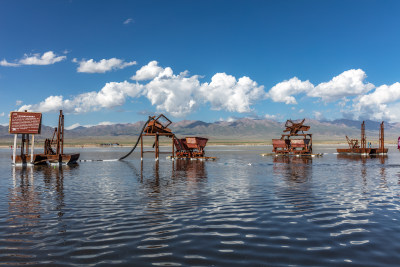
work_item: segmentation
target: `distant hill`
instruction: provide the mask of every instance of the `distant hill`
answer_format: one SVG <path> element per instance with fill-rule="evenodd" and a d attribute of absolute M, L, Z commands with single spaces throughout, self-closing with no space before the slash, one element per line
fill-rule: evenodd
<path fill-rule="evenodd" d="M 361 129 L 361 125 L 362 121 L 358 121 L 346 119 L 336 119 L 338 120 L 330 121 L 324 121 L 326 122 L 337 125 L 345 125 L 349 127 L 353 127 L 357 129 Z M 369 120 L 365 120 L 366 129 L 371 130 L 378 130 L 379 132 L 381 122 L 378 122 Z M 385 123 L 385 128 L 388 129 L 393 128 L 397 128 L 399 127 L 395 124 L 391 124 Z"/>
<path fill-rule="evenodd" d="M 243 118 L 232 122 L 222 121 L 211 123 L 193 120 L 184 120 L 173 123 L 168 127 L 178 136 L 202 136 L 207 137 L 215 141 L 222 140 L 232 140 L 244 142 L 248 142 L 255 141 L 268 143 L 273 138 L 279 138 L 284 128 L 284 122 L 279 122 L 267 119 L 255 119 Z M 85 140 L 85 142 L 92 142 L 97 143 L 101 140 L 112 142 L 117 141 L 124 143 L 132 143 L 136 138 L 145 121 L 140 121 L 135 123 L 122 124 L 102 125 L 87 127 L 80 126 L 65 132 L 66 142 L 74 142 L 74 140 Z M 360 139 L 360 128 L 361 122 L 351 120 L 343 119 L 331 121 L 321 121 L 310 119 L 306 119 L 305 124 L 311 126 L 310 133 L 313 133 L 313 139 L 317 141 L 326 141 L 345 142 L 345 135 L 354 138 Z M 400 124 L 395 124 L 385 123 L 385 140 L 395 142 L 400 134 Z M 378 140 L 380 122 L 370 121 L 366 121 L 366 130 L 367 140 L 374 141 Z M 8 134 L 8 126 L 0 126 L 0 139 L 2 143 L 12 141 L 12 136 Z M 38 138 L 39 141 L 52 136 L 53 128 L 46 126 L 42 126 L 42 133 Z"/>

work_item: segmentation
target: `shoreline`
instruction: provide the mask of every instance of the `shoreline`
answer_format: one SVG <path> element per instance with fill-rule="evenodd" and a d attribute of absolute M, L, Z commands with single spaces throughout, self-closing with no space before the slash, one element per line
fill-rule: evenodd
<path fill-rule="evenodd" d="M 211 142 L 207 144 L 207 147 L 230 146 L 261 146 L 272 147 L 272 144 L 265 143 L 259 142 L 261 143 L 255 142 L 219 142 L 215 143 Z M 64 147 L 69 148 L 130 148 L 134 146 L 134 144 L 126 144 L 114 146 L 110 145 L 90 144 L 65 144 Z M 313 142 L 313 146 L 348 146 L 348 143 L 343 143 L 331 141 L 327 141 L 325 142 Z M 0 149 L 4 149 L 8 148 L 11 149 L 11 145 L 0 145 Z M 397 145 L 397 143 L 388 142 L 384 144 L 391 147 Z M 160 144 L 160 147 L 171 147 L 171 144 Z M 148 148 L 153 146 L 150 144 L 144 144 L 144 147 Z M 38 146 L 35 146 L 35 150 L 38 149 L 42 149 L 42 145 Z M 374 143 L 371 144 L 374 145 Z"/>

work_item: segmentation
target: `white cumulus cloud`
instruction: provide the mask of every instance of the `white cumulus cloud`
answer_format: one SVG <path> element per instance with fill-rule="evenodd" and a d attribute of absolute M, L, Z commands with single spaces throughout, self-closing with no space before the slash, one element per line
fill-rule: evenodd
<path fill-rule="evenodd" d="M 194 93 L 200 86 L 198 76 L 187 77 L 187 73 L 185 72 L 175 76 L 172 72 L 166 71 L 161 71 L 158 76 L 148 83 L 145 87 L 145 91 L 144 95 L 148 98 L 152 105 L 156 106 L 157 110 L 161 111 L 165 111 L 175 116 L 183 116 L 193 111 L 197 105 L 194 95 Z"/>
<path fill-rule="evenodd" d="M 266 119 L 270 119 L 274 120 L 278 117 L 275 115 L 265 114 L 265 116 L 264 116 Z"/>
<path fill-rule="evenodd" d="M 313 89 L 314 85 L 308 81 L 302 81 L 297 78 L 298 77 L 294 77 L 289 80 L 286 80 L 277 84 L 273 87 L 272 87 L 268 93 L 268 96 L 275 102 L 283 102 L 286 104 L 297 104 L 296 98 L 293 96 L 302 93 L 306 93 Z"/>
<path fill-rule="evenodd" d="M 77 59 L 73 59 L 73 63 L 74 62 L 79 64 L 79 67 L 77 69 L 78 72 L 87 73 L 104 73 L 108 71 L 119 69 L 122 69 L 137 64 L 136 61 L 126 62 L 123 60 L 115 58 L 110 58 L 112 59 L 103 59 L 97 62 L 92 59 L 78 61 Z"/>
<path fill-rule="evenodd" d="M 0 61 L 0 65 L 3 66 L 10 66 L 15 67 L 23 65 L 49 65 L 54 64 L 63 60 L 66 59 L 66 56 L 57 56 L 53 51 L 44 52 L 42 56 L 38 53 L 32 54 L 34 55 L 29 55 L 25 54 L 23 58 L 19 60 L 16 60 L 12 63 L 11 63 L 4 59 Z"/>
<path fill-rule="evenodd" d="M 334 101 L 338 100 L 344 97 L 353 96 L 364 94 L 368 92 L 375 87 L 373 84 L 364 82 L 367 76 L 363 70 L 359 69 L 353 69 L 345 71 L 331 80 L 332 81 L 321 83 L 311 90 L 308 95 L 312 97 L 318 97 L 327 102 Z"/>
<path fill-rule="evenodd" d="M 372 93 L 360 96 L 354 100 L 354 112 L 361 117 L 365 117 L 377 120 L 383 120 L 400 121 L 400 115 L 398 112 L 397 103 L 400 99 L 400 83 L 397 82 L 391 85 L 382 85 L 376 88 Z"/>
<path fill-rule="evenodd" d="M 34 54 L 30 56 L 25 55 L 25 58 L 21 59 L 19 62 L 24 65 L 50 65 L 61 61 L 67 58 L 65 57 L 67 56 L 57 56 L 54 52 L 50 51 L 47 52 L 45 52 L 41 57 L 40 54 Z"/>
<path fill-rule="evenodd" d="M 161 72 L 166 72 L 167 76 L 172 74 L 172 72 L 171 68 L 167 68 L 165 69 L 159 66 L 157 61 L 151 61 L 146 65 L 142 67 L 137 71 L 135 75 L 130 78 L 133 80 L 140 81 L 147 80 L 151 80 L 159 76 Z"/>
<path fill-rule="evenodd" d="M 67 113 L 83 113 L 104 108 L 112 108 L 124 104 L 127 97 L 137 97 L 140 93 L 142 89 L 142 86 L 138 84 L 133 84 L 126 81 L 122 82 L 112 82 L 108 83 L 98 92 L 89 92 L 78 95 L 66 100 L 63 96 L 50 96 L 40 103 L 31 105 L 24 105 L 19 108 L 20 111 L 25 110 L 43 112 L 53 112 L 62 109 Z"/>
<path fill-rule="evenodd" d="M 258 100 L 266 98 L 266 94 L 263 86 L 259 86 L 256 82 L 245 76 L 240 78 L 237 80 L 233 76 L 222 73 L 217 73 L 212 77 L 211 82 L 202 84 L 198 93 L 199 97 L 211 104 L 211 108 L 215 110 L 220 110 L 222 109 L 233 112 L 248 112 L 251 110 L 250 106 Z"/>
<path fill-rule="evenodd" d="M 222 73 L 218 73 L 213 76 L 210 83 L 201 83 L 198 75 L 189 76 L 187 71 L 175 75 L 170 67 L 160 67 L 156 61 L 152 61 L 136 72 L 135 79 L 137 83 L 121 82 L 113 82 L 107 83 L 99 92 L 89 92 L 74 96 L 67 99 L 62 96 L 50 96 L 40 103 L 20 106 L 20 110 L 28 110 L 46 112 L 55 111 L 62 109 L 68 113 L 82 113 L 103 108 L 111 108 L 123 105 L 128 98 L 146 97 L 150 102 L 158 111 L 167 112 L 172 115 L 177 117 L 186 115 L 194 111 L 201 104 L 205 104 L 209 103 L 213 109 L 218 110 L 222 109 L 233 112 L 247 112 L 251 110 L 251 105 L 261 99 L 265 98 L 266 94 L 262 86 L 258 86 L 256 82 L 247 77 L 242 77 L 237 80 L 235 77 Z M 148 80 L 144 83 L 138 82 Z"/>
<path fill-rule="evenodd" d="M 0 66 L 13 67 L 17 67 L 21 65 L 18 63 L 12 63 L 7 61 L 7 60 L 4 59 L 0 61 Z"/>

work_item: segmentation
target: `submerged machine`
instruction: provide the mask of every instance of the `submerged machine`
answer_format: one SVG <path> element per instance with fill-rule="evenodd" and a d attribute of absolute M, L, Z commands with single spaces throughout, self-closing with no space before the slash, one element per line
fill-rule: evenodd
<path fill-rule="evenodd" d="M 208 140 L 207 138 L 199 137 L 184 137 L 186 138 L 178 139 L 174 139 L 174 143 L 176 150 L 176 157 L 181 158 L 204 158 L 205 154 L 205 153 L 204 149 L 206 145 Z"/>
<path fill-rule="evenodd" d="M 379 147 L 377 148 L 372 148 L 370 143 L 369 141 L 367 146 L 367 141 L 365 133 L 365 121 L 363 121 L 361 125 L 361 142 L 359 143 L 358 139 L 351 139 L 346 136 L 346 138 L 349 148 L 339 148 L 338 147 L 337 152 L 341 154 L 357 154 L 364 155 L 381 154 L 385 154 L 388 152 L 388 148 L 384 148 L 384 124 L 383 120 L 380 125 L 379 140 Z"/>
<path fill-rule="evenodd" d="M 13 164 L 31 164 L 36 165 L 50 163 L 63 163 L 65 164 L 76 163 L 80 155 L 79 153 L 73 154 L 64 154 L 64 116 L 62 110 L 60 110 L 58 125 L 55 129 L 53 134 L 52 139 L 45 139 L 44 146 L 44 152 L 40 154 L 34 154 L 34 140 L 35 134 L 40 134 L 41 130 L 41 113 L 29 112 L 11 112 L 10 117 L 9 132 L 15 134 L 12 161 L 13 159 Z M 20 146 L 21 151 L 20 155 L 16 155 L 16 143 L 18 134 L 22 134 L 21 147 Z M 30 154 L 29 152 L 30 140 L 29 135 L 32 135 Z"/>
<path fill-rule="evenodd" d="M 286 129 L 283 132 L 288 134 L 282 134 L 281 139 L 272 139 L 273 148 L 272 152 L 276 154 L 291 155 L 312 155 L 312 134 L 303 132 L 310 130 L 310 126 L 304 125 L 305 118 L 299 122 L 295 122 L 289 119 L 285 124 Z"/>
<path fill-rule="evenodd" d="M 157 161 L 158 160 L 160 151 L 159 150 L 159 137 L 164 136 L 172 139 L 172 156 L 174 156 L 174 136 L 175 136 L 172 132 L 168 127 L 172 122 L 172 121 L 162 114 L 158 116 L 149 117 L 148 121 L 145 124 L 139 137 L 141 141 L 141 159 L 143 159 L 143 153 L 148 152 L 153 152 L 151 151 L 144 151 L 143 146 L 143 138 L 147 136 L 154 136 L 155 140 L 153 146 L 155 149 L 154 153 Z"/>
<path fill-rule="evenodd" d="M 29 149 L 30 143 L 29 134 L 22 134 L 21 144 L 20 149 L 20 155 L 15 155 L 15 160 L 14 160 L 12 155 L 13 163 L 16 164 L 28 164 L 26 163 L 37 165 L 42 164 L 46 164 L 47 160 L 46 156 L 42 154 L 35 154 L 33 153 L 33 149 L 31 147 L 31 153 L 29 153 Z M 32 140 L 32 143 L 34 143 L 34 140 Z"/>
<path fill-rule="evenodd" d="M 60 163 L 69 164 L 76 163 L 79 158 L 80 154 L 79 153 L 69 154 L 64 154 L 64 116 L 62 110 L 60 110 L 58 125 L 54 130 L 53 135 L 51 139 L 45 139 L 44 146 L 44 155 L 49 163 Z"/>
<path fill-rule="evenodd" d="M 118 159 L 122 160 L 126 158 L 134 151 L 140 141 L 141 143 L 141 158 L 143 161 L 143 154 L 147 152 L 155 153 L 155 157 L 156 161 L 159 159 L 160 149 L 159 137 L 164 136 L 172 139 L 172 155 L 168 158 L 175 159 L 216 159 L 211 157 L 205 157 L 204 147 L 205 147 L 208 140 L 207 138 L 199 137 L 189 137 L 178 139 L 169 127 L 172 122 L 167 117 L 162 114 L 156 116 L 150 116 L 143 126 L 136 143 L 130 151 L 125 155 Z M 154 150 L 149 150 L 145 151 L 143 144 L 143 137 L 150 137 L 154 136 L 155 140 L 153 146 Z"/>

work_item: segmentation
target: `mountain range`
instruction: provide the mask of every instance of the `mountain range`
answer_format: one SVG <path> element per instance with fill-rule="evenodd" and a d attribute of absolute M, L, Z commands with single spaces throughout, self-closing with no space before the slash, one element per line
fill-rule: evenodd
<path fill-rule="evenodd" d="M 221 121 L 210 123 L 192 120 L 184 120 L 173 123 L 168 127 L 178 136 L 199 136 L 208 137 L 211 142 L 216 142 L 229 141 L 242 143 L 251 142 L 270 143 L 272 138 L 279 138 L 283 132 L 285 123 L 267 119 L 257 119 L 243 118 L 231 122 L 225 121 Z M 104 142 L 111 143 L 115 142 L 122 143 L 134 143 L 145 121 L 139 121 L 135 123 L 102 125 L 87 127 L 80 126 L 69 130 L 65 130 L 66 143 L 89 143 L 96 144 Z M 309 132 L 313 134 L 313 140 L 321 142 L 346 142 L 345 136 L 360 139 L 360 131 L 361 121 L 343 119 L 331 121 L 321 121 L 307 118 L 304 124 L 312 126 Z M 390 142 L 397 142 L 397 139 L 400 134 L 400 124 L 396 123 L 385 123 L 385 141 Z M 378 140 L 380 123 L 375 121 L 365 121 L 367 140 L 374 142 Z M 0 142 L 3 144 L 8 144 L 12 142 L 13 138 L 8 132 L 8 126 L 0 126 Z M 51 137 L 54 129 L 48 126 L 42 125 L 42 131 L 37 140 L 41 140 Z"/>

